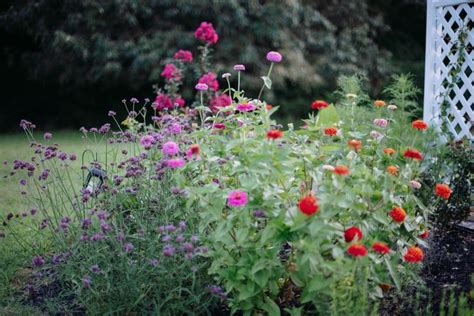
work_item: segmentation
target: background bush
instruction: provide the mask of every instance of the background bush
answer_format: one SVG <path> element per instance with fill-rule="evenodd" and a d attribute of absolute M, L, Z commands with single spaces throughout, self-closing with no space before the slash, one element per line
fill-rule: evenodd
<path fill-rule="evenodd" d="M 214 70 L 219 71 L 237 62 L 245 63 L 252 76 L 247 76 L 243 86 L 254 86 L 264 66 L 262 57 L 269 49 L 277 49 L 285 55 L 284 63 L 277 69 L 276 95 L 267 95 L 268 101 L 283 104 L 280 115 L 302 117 L 310 101 L 316 97 L 326 97 L 336 86 L 336 78 L 342 74 L 362 73 L 370 80 L 371 94 L 378 94 L 391 73 L 403 71 L 413 72 L 418 85 L 422 84 L 424 51 L 425 13 L 424 1 L 413 0 L 395 1 L 360 0 L 356 2 L 331 0 L 293 1 L 183 0 L 128 0 L 84 1 L 66 0 L 26 0 L 22 1 L 3 1 L 0 5 L 0 37 L 2 41 L 0 52 L 0 68 L 3 80 L 1 85 L 3 104 L 8 110 L 0 119 L 0 131 L 16 130 L 18 121 L 24 117 L 33 117 L 38 124 L 45 127 L 77 127 L 95 124 L 101 121 L 101 115 L 124 97 L 152 98 L 152 85 L 158 81 L 164 60 L 178 48 L 190 49 L 195 42 L 192 31 L 204 20 L 212 22 L 221 36 L 214 52 L 219 62 Z"/>

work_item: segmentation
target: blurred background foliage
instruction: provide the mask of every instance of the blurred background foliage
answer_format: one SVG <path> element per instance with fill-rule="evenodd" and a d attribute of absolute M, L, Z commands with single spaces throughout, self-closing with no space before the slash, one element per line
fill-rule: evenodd
<path fill-rule="evenodd" d="M 279 1 L 261 0 L 104 0 L 100 1 L 84 0 L 2 0 L 0 4 L 0 59 L 2 106 L 3 110 L 0 116 L 0 131 L 17 130 L 17 123 L 22 117 L 32 120 L 42 128 L 74 128 L 102 123 L 109 109 L 118 110 L 122 99 L 133 97 L 154 99 L 152 85 L 161 82 L 160 74 L 164 64 L 178 49 L 190 49 L 196 57 L 198 52 L 193 33 L 201 21 L 212 22 L 220 37 L 214 51 L 214 70 L 220 74 L 231 69 L 234 63 L 244 63 L 247 69 L 242 86 L 255 95 L 261 84 L 259 77 L 269 67 L 264 57 L 268 50 L 279 50 L 285 58 L 273 73 L 274 89 L 265 97 L 275 105 L 282 105 L 280 115 L 290 118 L 300 118 L 309 108 L 310 102 L 317 97 L 334 101 L 333 91 L 340 75 L 359 73 L 366 76 L 372 97 L 383 97 L 383 87 L 394 73 L 411 72 L 417 86 L 422 87 L 423 77 L 425 29 L 425 6 L 423 0 L 283 0 Z M 188 79 L 188 89 L 197 80 L 195 76 Z M 191 90 L 182 92 L 190 101 Z"/>

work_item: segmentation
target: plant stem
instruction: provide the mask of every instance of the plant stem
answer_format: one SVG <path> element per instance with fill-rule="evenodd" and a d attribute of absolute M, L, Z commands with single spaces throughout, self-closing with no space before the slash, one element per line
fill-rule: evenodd
<path fill-rule="evenodd" d="M 265 82 L 264 82 L 261 88 L 257 99 L 260 100 L 262 94 L 265 86 Z M 268 77 L 270 77 L 273 67 L 273 64 L 275 63 L 272 62 L 269 69 L 267 76 Z"/>

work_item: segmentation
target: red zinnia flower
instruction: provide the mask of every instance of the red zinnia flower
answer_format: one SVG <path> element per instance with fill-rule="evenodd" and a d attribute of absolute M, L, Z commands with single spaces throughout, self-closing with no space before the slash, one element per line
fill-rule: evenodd
<path fill-rule="evenodd" d="M 361 148 L 362 144 L 360 140 L 354 139 L 350 140 L 348 142 L 349 147 L 351 147 L 356 151 L 357 151 Z"/>
<path fill-rule="evenodd" d="M 435 189 L 435 194 L 447 200 L 450 196 L 452 192 L 451 188 L 448 185 L 444 184 L 436 184 Z"/>
<path fill-rule="evenodd" d="M 319 207 L 318 203 L 317 205 L 317 200 L 313 195 L 309 194 L 301 198 L 299 202 L 299 208 L 302 213 L 309 216 L 314 214 L 318 211 Z"/>
<path fill-rule="evenodd" d="M 372 249 L 376 252 L 380 254 L 386 254 L 390 252 L 390 248 L 389 247 L 386 243 L 380 242 L 374 242 L 372 246 Z"/>
<path fill-rule="evenodd" d="M 383 151 L 385 154 L 392 155 L 396 152 L 393 148 L 388 147 L 383 150 Z"/>
<path fill-rule="evenodd" d="M 419 130 L 423 130 L 428 128 L 428 124 L 425 122 L 421 120 L 416 120 L 412 122 L 412 127 Z"/>
<path fill-rule="evenodd" d="M 347 252 L 351 255 L 355 257 L 360 256 L 366 256 L 367 254 L 367 250 L 365 246 L 360 244 L 354 244 L 350 246 L 349 246 L 347 250 Z"/>
<path fill-rule="evenodd" d="M 411 158 L 417 160 L 421 160 L 423 159 L 423 155 L 418 151 L 414 149 L 410 148 L 404 152 L 404 157 Z"/>
<path fill-rule="evenodd" d="M 346 175 L 350 174 L 350 171 L 348 167 L 344 165 L 336 165 L 333 172 L 336 174 L 341 175 Z"/>
<path fill-rule="evenodd" d="M 357 227 L 353 226 L 345 230 L 344 235 L 345 240 L 346 242 L 350 242 L 353 241 L 356 236 L 358 241 L 362 239 L 363 235 L 361 230 Z"/>
<path fill-rule="evenodd" d="M 266 138 L 273 139 L 277 139 L 282 137 L 283 136 L 283 132 L 279 130 L 273 129 L 275 130 L 269 130 L 266 135 L 268 137 Z"/>
<path fill-rule="evenodd" d="M 406 216 L 406 213 L 404 209 L 400 207 L 394 207 L 390 212 L 389 214 L 395 222 L 400 223 L 401 223 L 405 220 Z"/>
<path fill-rule="evenodd" d="M 274 107 L 270 104 L 268 104 L 265 106 L 267 110 L 270 110 Z"/>
<path fill-rule="evenodd" d="M 420 262 L 423 260 L 424 254 L 422 249 L 416 246 L 415 246 L 408 248 L 408 249 L 404 256 L 404 260 L 411 263 L 415 263 Z"/>
<path fill-rule="evenodd" d="M 319 110 L 328 107 L 329 105 L 326 101 L 320 100 L 316 100 L 311 103 L 311 108 L 314 110 Z"/>
<path fill-rule="evenodd" d="M 328 136 L 332 136 L 336 135 L 338 131 L 337 128 L 329 127 L 330 128 L 325 128 L 324 130 L 324 134 Z"/>
<path fill-rule="evenodd" d="M 428 230 L 426 228 L 420 235 L 419 233 L 419 237 L 423 239 L 424 239 L 428 238 L 429 234 Z"/>
<path fill-rule="evenodd" d="M 199 155 L 200 153 L 200 148 L 199 144 L 194 144 L 190 145 L 190 151 L 192 155 Z"/>

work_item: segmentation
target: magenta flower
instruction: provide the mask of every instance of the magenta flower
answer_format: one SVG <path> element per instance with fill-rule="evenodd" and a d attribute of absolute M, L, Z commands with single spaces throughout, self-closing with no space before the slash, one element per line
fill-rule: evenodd
<path fill-rule="evenodd" d="M 167 166 L 170 168 L 179 168 L 184 166 L 185 165 L 185 161 L 181 158 L 174 158 L 176 159 L 171 159 L 167 161 Z"/>
<path fill-rule="evenodd" d="M 274 62 L 277 63 L 281 62 L 282 58 L 282 55 L 280 53 L 273 51 L 269 51 L 271 52 L 268 52 L 266 57 L 268 61 Z"/>
<path fill-rule="evenodd" d="M 171 64 L 166 64 L 163 71 L 162 70 L 161 76 L 168 80 L 172 80 L 173 79 L 178 80 L 181 78 L 181 74 L 179 70 L 177 69 L 175 65 L 170 63 Z"/>
<path fill-rule="evenodd" d="M 167 109 L 168 109 L 172 108 L 173 104 L 171 99 L 165 94 L 164 93 L 160 93 L 155 99 L 155 100 L 152 104 L 152 106 L 155 110 L 160 111 L 166 108 Z"/>
<path fill-rule="evenodd" d="M 208 89 L 208 85 L 203 83 L 198 83 L 197 85 L 196 83 L 195 89 L 199 91 L 207 91 Z"/>
<path fill-rule="evenodd" d="M 144 146 L 145 149 L 150 149 L 154 143 L 155 140 L 154 140 L 153 136 L 149 135 L 145 135 L 141 137 L 140 142 L 141 145 Z"/>
<path fill-rule="evenodd" d="M 43 136 L 45 140 L 48 140 L 52 138 L 52 133 L 46 132 Z"/>
<path fill-rule="evenodd" d="M 187 62 L 192 62 L 193 60 L 193 56 L 191 52 L 186 50 L 180 50 L 174 54 L 174 59 L 179 60 L 184 63 Z"/>
<path fill-rule="evenodd" d="M 231 206 L 235 207 L 244 206 L 246 205 L 248 200 L 248 196 L 246 192 L 237 190 L 234 190 L 230 192 L 228 196 L 228 205 Z"/>
<path fill-rule="evenodd" d="M 217 80 L 217 76 L 216 74 L 212 72 L 208 72 L 207 74 L 202 75 L 200 79 L 199 78 L 198 83 L 203 83 L 207 85 L 209 89 L 213 91 L 217 91 L 219 88 L 219 84 Z"/>
<path fill-rule="evenodd" d="M 221 77 L 224 79 L 227 78 L 231 77 L 231 74 L 229 73 L 223 73 Z"/>
<path fill-rule="evenodd" d="M 174 142 L 170 141 L 163 144 L 162 149 L 163 154 L 171 156 L 176 155 L 179 151 L 179 145 Z"/>
<path fill-rule="evenodd" d="M 239 103 L 237 106 L 237 110 L 241 112 L 247 112 L 255 110 L 255 105 L 250 102 L 246 103 Z"/>
<path fill-rule="evenodd" d="M 212 23 L 204 22 L 203 21 L 195 32 L 195 37 L 201 41 L 205 42 L 209 44 L 215 44 L 218 40 L 218 35 L 213 27 Z"/>
<path fill-rule="evenodd" d="M 210 105 L 210 109 L 214 112 L 218 112 L 219 108 L 228 106 L 232 103 L 232 99 L 226 94 L 222 94 L 216 96 L 209 101 Z"/>
<path fill-rule="evenodd" d="M 241 64 L 237 64 L 235 65 L 234 65 L 233 69 L 237 71 L 245 71 L 246 67 L 245 69 L 245 65 Z"/>
<path fill-rule="evenodd" d="M 421 183 L 415 180 L 411 180 L 410 182 L 409 180 L 409 186 L 414 189 L 420 189 L 422 185 L 421 184 Z"/>

